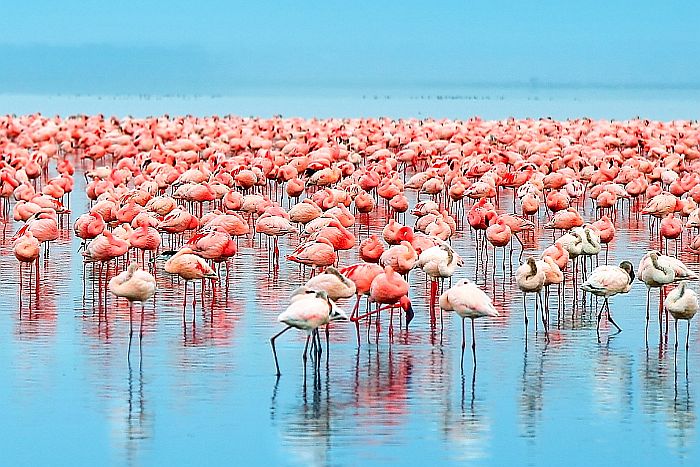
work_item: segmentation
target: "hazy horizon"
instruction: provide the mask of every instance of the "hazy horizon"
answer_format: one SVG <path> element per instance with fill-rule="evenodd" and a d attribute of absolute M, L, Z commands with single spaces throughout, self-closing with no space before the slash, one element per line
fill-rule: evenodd
<path fill-rule="evenodd" d="M 551 0 L 530 4 L 514 1 L 448 1 L 435 6 L 416 2 L 307 2 L 301 5 L 287 1 L 251 4 L 219 1 L 192 3 L 178 0 L 167 3 L 126 1 L 119 4 L 84 4 L 76 0 L 57 3 L 41 0 L 7 5 L 0 20 L 0 93 L 55 94 L 231 95 L 246 89 L 266 89 L 281 94 L 296 88 L 323 89 L 428 89 L 488 86 L 669 88 L 673 89 L 700 88 L 700 66 L 695 59 L 700 51 L 700 39 L 695 31 L 695 18 L 700 17 L 700 4 L 672 1 L 657 9 L 655 1 L 617 2 L 613 5 L 598 0 L 567 5 Z"/>

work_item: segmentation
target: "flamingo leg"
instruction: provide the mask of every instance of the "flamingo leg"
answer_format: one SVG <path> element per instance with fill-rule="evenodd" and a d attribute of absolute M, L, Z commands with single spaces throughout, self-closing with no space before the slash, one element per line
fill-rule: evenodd
<path fill-rule="evenodd" d="M 476 356 L 476 351 L 475 330 L 475 322 L 474 318 L 471 318 L 472 339 L 472 343 L 473 361 L 474 367 L 476 370 L 476 363 L 477 365 Z"/>
<path fill-rule="evenodd" d="M 399 305 L 395 304 L 390 304 L 392 305 L 386 305 L 382 307 L 379 307 L 372 311 L 367 312 L 361 315 L 355 317 L 356 322 L 360 320 L 371 316 L 385 310 L 389 309 L 394 308 Z"/>
<path fill-rule="evenodd" d="M 291 326 L 287 326 L 287 327 L 278 333 L 273 336 L 270 340 L 274 358 L 276 367 L 276 376 L 281 376 L 281 373 L 279 368 L 278 359 L 276 353 L 275 340 L 284 333 L 290 329 L 291 329 Z"/>
<path fill-rule="evenodd" d="M 460 367 L 463 374 L 463 367 L 464 353 L 466 345 L 465 326 L 465 319 L 466 318 L 462 317 L 462 339 L 461 352 L 461 356 Z"/>
<path fill-rule="evenodd" d="M 674 323 L 675 331 L 675 343 L 674 347 L 676 351 L 678 348 L 678 320 L 676 319 Z"/>
<path fill-rule="evenodd" d="M 549 325 L 548 320 L 546 316 L 541 291 L 538 291 L 536 299 L 539 301 L 540 305 L 540 311 L 542 314 L 542 320 L 543 326 L 545 333 L 545 337 L 547 341 L 549 341 L 549 337 L 548 328 Z"/>
<path fill-rule="evenodd" d="M 389 333 L 388 331 L 390 342 L 393 340 L 393 313 L 394 309 L 393 306 L 390 310 L 390 314 Z"/>
<path fill-rule="evenodd" d="M 514 234 L 513 237 L 517 240 L 520 245 L 520 253 L 518 257 L 518 261 L 521 262 L 522 262 L 522 258 L 524 251 L 524 244 L 517 234 Z"/>
<path fill-rule="evenodd" d="M 618 329 L 618 332 L 622 331 L 622 330 L 617 324 L 614 320 L 611 314 L 609 306 L 608 298 L 606 296 L 604 303 L 607 313 L 608 320 Z"/>
<path fill-rule="evenodd" d="M 309 346 L 309 342 L 312 334 L 308 334 L 310 335 L 307 335 L 306 341 L 302 358 L 303 363 L 303 367 L 304 379 L 306 378 L 307 354 Z"/>
<path fill-rule="evenodd" d="M 360 338 L 360 328 L 359 321 L 356 317 L 357 314 L 359 309 L 359 304 L 361 296 L 358 293 L 357 297 L 353 310 L 350 317 L 350 321 L 355 323 L 356 330 L 357 342 L 358 347 L 359 347 L 361 343 Z"/>
<path fill-rule="evenodd" d="M 145 305 L 142 301 L 141 306 L 141 319 L 139 333 L 139 338 L 141 343 L 141 339 L 142 340 L 144 332 L 144 328 L 143 323 L 144 325 L 144 319 Z"/>
<path fill-rule="evenodd" d="M 129 302 L 129 308 L 130 326 L 129 333 L 130 339 L 133 334 L 133 304 L 130 300 Z"/>
<path fill-rule="evenodd" d="M 185 288 L 183 302 L 183 317 L 185 312 L 187 304 L 187 295 L 188 281 L 185 281 Z"/>
<path fill-rule="evenodd" d="M 435 322 L 435 298 L 437 294 L 437 282 L 434 278 L 431 282 L 430 303 L 429 311 L 430 309 L 430 316 L 431 324 Z"/>
<path fill-rule="evenodd" d="M 648 341 L 648 331 L 650 316 L 650 287 L 647 287 L 647 291 L 646 310 L 646 315 L 645 336 L 645 343 L 649 342 Z"/>

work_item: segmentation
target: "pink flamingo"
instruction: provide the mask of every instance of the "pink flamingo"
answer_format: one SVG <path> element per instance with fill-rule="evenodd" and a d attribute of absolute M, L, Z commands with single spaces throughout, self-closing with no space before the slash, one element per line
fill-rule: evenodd
<path fill-rule="evenodd" d="M 350 321 L 354 322 L 356 327 L 358 346 L 360 345 L 359 326 L 359 321 L 358 314 L 360 300 L 362 296 L 369 296 L 372 282 L 378 275 L 383 273 L 384 269 L 379 265 L 371 263 L 357 263 L 340 270 L 340 273 L 352 281 L 355 285 L 357 298 L 350 317 Z"/>
<path fill-rule="evenodd" d="M 204 279 L 218 279 L 216 273 L 201 256 L 197 255 L 190 247 L 186 246 L 176 252 L 174 251 L 168 251 L 161 253 L 160 257 L 167 258 L 163 268 L 167 273 L 179 276 L 185 281 L 185 290 L 183 302 L 183 320 L 184 318 L 184 313 L 187 301 L 187 288 L 189 281 L 200 281 Z M 194 309 L 196 305 L 196 284 L 193 291 L 193 300 L 192 305 Z"/>

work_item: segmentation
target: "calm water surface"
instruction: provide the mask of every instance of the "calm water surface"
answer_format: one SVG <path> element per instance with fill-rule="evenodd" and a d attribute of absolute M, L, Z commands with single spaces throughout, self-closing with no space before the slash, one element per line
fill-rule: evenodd
<path fill-rule="evenodd" d="M 329 118 L 334 117 L 373 117 L 386 116 L 394 118 L 417 117 L 463 119 L 476 115 L 486 119 L 550 117 L 560 119 L 584 117 L 604 119 L 629 119 L 637 117 L 660 120 L 697 119 L 700 106 L 700 89 L 649 88 L 551 87 L 523 86 L 505 87 L 435 87 L 426 88 L 374 89 L 347 88 L 339 89 L 298 88 L 282 89 L 251 88 L 240 90 L 228 96 L 116 96 L 30 95 L 0 94 L 0 113 L 31 113 L 39 111 L 47 115 L 95 114 L 144 116 L 165 114 L 176 115 L 237 115 L 270 117 L 274 115 Z"/>
<path fill-rule="evenodd" d="M 70 217 L 64 218 L 62 234 L 41 266 L 39 289 L 25 270 L 22 292 L 9 238 L 19 225 L 4 222 L 0 250 L 0 330 L 0 400 L 4 421 L 0 426 L 3 465 L 216 465 L 249 462 L 284 465 L 365 465 L 391 462 L 407 465 L 472 462 L 479 465 L 594 464 L 697 465 L 700 455 L 697 431 L 700 354 L 697 328 L 691 328 L 691 350 L 673 350 L 673 325 L 660 335 L 657 320 L 652 320 L 648 347 L 644 338 L 645 287 L 637 282 L 629 294 L 612 299 L 611 309 L 623 333 L 605 324 L 596 338 L 594 301 L 573 300 L 570 288 L 558 319 L 554 311 L 549 344 L 531 319 L 527 339 L 524 332 L 522 301 L 508 267 L 495 269 L 476 263 L 474 238 L 467 229 L 452 241 L 466 262 L 455 278 L 474 278 L 494 299 L 502 317 L 477 322 L 478 366 L 475 371 L 467 353 L 464 374 L 460 370 L 461 320 L 446 313 L 443 331 L 430 325 L 426 299 L 429 288 L 420 272 L 413 273 L 411 293 L 417 314 L 409 332 L 396 332 L 390 345 L 385 322 L 379 338 L 363 326 L 363 346 L 356 348 L 354 325 L 333 326 L 329 361 L 323 359 L 321 375 L 303 377 L 301 358 L 305 335 L 291 330 L 277 341 L 283 377 L 276 379 L 268 338 L 281 328 L 275 317 L 284 309 L 290 291 L 304 281 L 299 267 L 283 262 L 277 270 L 268 266 L 265 239 L 243 239 L 229 275 L 198 300 L 194 314 L 190 303 L 183 321 L 183 285 L 158 269 L 159 292 L 143 313 L 143 338 L 129 339 L 129 305 L 110 296 L 104 310 L 89 266 L 85 283 L 82 263 L 71 227 L 73 220 L 88 209 L 82 178 L 77 176 Z M 610 263 L 629 258 L 635 265 L 648 249 L 657 246 L 644 219 L 640 219 L 620 213 L 618 236 L 610 248 Z M 540 231 L 526 243 L 526 253 L 537 253 L 552 242 L 551 233 Z M 283 255 L 299 242 L 295 236 L 280 242 Z M 386 219 L 372 218 L 368 231 L 379 232 Z M 356 262 L 354 252 L 341 255 L 341 266 Z M 354 230 L 363 239 L 368 233 L 367 219 Z M 700 271 L 695 257 L 683 255 L 684 260 Z M 593 219 L 592 207 L 585 205 L 586 219 Z M 135 327 L 140 327 L 140 313 L 134 314 Z M 500 206 L 509 210 L 507 195 Z M 552 310 L 558 307 L 553 293 Z"/>

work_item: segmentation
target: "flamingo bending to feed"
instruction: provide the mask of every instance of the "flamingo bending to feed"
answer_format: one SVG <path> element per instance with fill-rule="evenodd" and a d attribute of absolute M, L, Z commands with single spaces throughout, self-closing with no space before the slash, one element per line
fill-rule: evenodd
<path fill-rule="evenodd" d="M 414 313 L 410 299 L 408 297 L 409 285 L 400 275 L 393 270 L 391 266 L 386 266 L 383 272 L 376 275 L 371 283 L 369 291 L 370 299 L 379 305 L 376 309 L 355 317 L 353 321 L 357 321 L 387 309 L 392 311 L 391 317 L 393 318 L 393 309 L 397 307 L 403 309 L 406 315 L 406 330 L 414 317 Z M 390 320 L 389 336 L 393 336 L 393 328 Z M 379 329 L 379 320 L 377 320 L 377 329 Z"/>
<path fill-rule="evenodd" d="M 377 264 L 371 263 L 362 263 L 362 262 L 347 267 L 340 270 L 341 274 L 351 280 L 355 284 L 356 292 L 356 301 L 350 316 L 350 321 L 354 322 L 356 327 L 358 347 L 360 345 L 359 324 L 359 320 L 357 316 L 360 300 L 363 295 L 369 296 L 372 282 L 378 275 L 383 273 L 384 269 Z"/>

